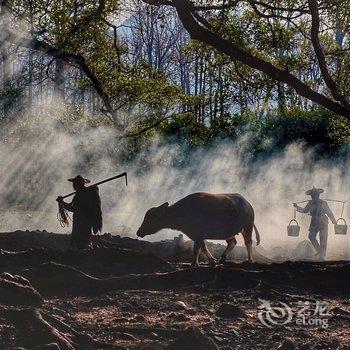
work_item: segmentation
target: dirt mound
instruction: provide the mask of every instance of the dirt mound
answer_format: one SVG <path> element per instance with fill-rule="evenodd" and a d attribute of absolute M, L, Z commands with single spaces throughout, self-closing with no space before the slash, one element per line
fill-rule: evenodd
<path fill-rule="evenodd" d="M 291 257 L 295 260 L 311 260 L 315 258 L 315 251 L 310 241 L 309 240 L 305 240 L 301 242 L 297 245 L 297 246 L 291 253 Z"/>
<path fill-rule="evenodd" d="M 180 350 L 178 349 L 185 350 L 218 350 L 219 348 L 211 338 L 207 336 L 197 327 L 190 327 L 184 331 L 174 342 L 167 347 L 167 350 Z"/>
<path fill-rule="evenodd" d="M 25 346 L 36 349 L 57 349 L 64 350 L 91 349 L 101 348 L 104 346 L 98 342 L 94 341 L 92 337 L 78 332 L 65 323 L 54 317 L 48 314 L 35 309 L 23 309 L 5 308 L 0 311 L 0 317 L 4 319 L 15 326 L 18 341 Z"/>
<path fill-rule="evenodd" d="M 23 269 L 40 265 L 52 261 L 61 264 L 69 265 L 94 276 L 104 277 L 125 275 L 135 273 L 169 272 L 175 270 L 174 266 L 163 259 L 150 252 L 141 252 L 128 249 L 114 248 L 98 248 L 91 250 L 58 250 L 39 248 L 41 249 L 31 249 L 27 251 L 12 252 L 0 251 L 0 271 L 7 271 L 17 273 Z"/>
<path fill-rule="evenodd" d="M 29 281 L 20 276 L 14 276 L 8 273 L 2 273 L 0 276 L 0 304 L 11 305 L 22 305 L 37 306 L 41 305 L 44 301 L 40 294 L 32 287 Z"/>
<path fill-rule="evenodd" d="M 165 240 L 157 242 L 150 242 L 129 237 L 113 236 L 109 234 L 106 234 L 97 236 L 106 242 L 106 245 L 97 242 L 96 245 L 108 247 L 108 243 L 112 245 L 108 248 L 115 248 L 126 249 L 143 253 L 150 252 L 159 257 L 171 262 L 191 262 L 193 255 L 193 242 L 189 240 L 179 240 L 178 236 L 171 240 Z M 3 250 L 10 251 L 18 250 L 26 251 L 30 249 L 59 250 L 64 251 L 69 250 L 69 235 L 50 233 L 46 231 L 17 231 L 8 233 L 0 233 L 0 245 Z M 228 260 L 244 261 L 248 260 L 246 248 L 242 246 L 236 246 L 232 252 L 228 255 Z M 227 245 L 219 243 L 207 242 L 208 248 L 215 257 L 219 258 Z M 254 256 L 256 261 L 260 263 L 272 263 L 264 254 L 264 250 L 260 245 L 255 251 Z M 200 260 L 206 262 L 206 258 L 201 253 Z"/>
<path fill-rule="evenodd" d="M 219 309 L 216 311 L 216 315 L 219 317 L 229 319 L 236 319 L 242 317 L 246 317 L 246 315 L 244 311 L 239 306 L 228 303 L 223 303 L 225 304 L 220 305 Z"/>
<path fill-rule="evenodd" d="M 69 249 L 69 235 L 51 233 L 46 231 L 31 231 L 27 230 L 25 231 L 17 230 L 17 231 L 5 233 L 0 233 L 0 245 L 2 249 L 12 251 L 27 250 L 31 248 L 63 249 Z"/>
<path fill-rule="evenodd" d="M 93 277 L 71 266 L 51 262 L 23 270 L 20 274 L 30 280 L 34 287 L 44 295 L 54 296 L 71 295 L 98 295 L 115 290 L 145 289 L 152 290 L 165 290 L 187 288 L 196 288 L 200 286 L 207 289 L 230 288 L 235 290 L 255 288 L 263 282 L 268 284 L 272 287 L 276 287 L 288 289 L 294 288 L 304 291 L 316 291 L 321 294 L 330 294 L 341 295 L 350 289 L 350 281 L 348 277 L 350 272 L 350 263 L 345 263 L 330 265 L 321 264 L 315 265 L 311 263 L 309 267 L 297 268 L 294 264 L 293 269 L 288 269 L 289 264 L 281 264 L 278 268 L 273 265 L 271 270 L 268 265 L 261 265 L 255 264 L 250 270 L 239 267 L 213 267 L 187 268 L 165 273 L 154 273 L 138 275 L 132 274 L 118 277 L 104 278 Z"/>

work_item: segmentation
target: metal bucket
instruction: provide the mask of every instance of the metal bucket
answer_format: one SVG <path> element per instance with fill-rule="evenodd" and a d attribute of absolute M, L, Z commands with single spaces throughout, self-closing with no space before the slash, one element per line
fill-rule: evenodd
<path fill-rule="evenodd" d="M 288 236 L 297 237 L 299 236 L 300 231 L 300 227 L 298 223 L 295 219 L 292 219 L 287 227 L 287 232 Z M 294 225 L 292 224 L 293 222 L 295 223 Z"/>
<path fill-rule="evenodd" d="M 343 218 L 339 218 L 336 223 L 335 228 L 335 234 L 340 235 L 346 235 L 347 233 L 347 229 L 348 227 L 345 219 Z M 340 225 L 339 222 L 342 222 Z"/>

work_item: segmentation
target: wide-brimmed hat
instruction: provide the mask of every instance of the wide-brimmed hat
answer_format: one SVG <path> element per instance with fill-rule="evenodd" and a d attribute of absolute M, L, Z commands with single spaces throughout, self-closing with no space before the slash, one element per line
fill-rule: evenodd
<path fill-rule="evenodd" d="M 88 179 L 84 178 L 80 175 L 79 175 L 74 178 L 72 178 L 68 179 L 69 182 L 78 183 L 76 182 L 81 183 L 88 183 L 92 182 Z"/>
<path fill-rule="evenodd" d="M 320 194 L 324 192 L 324 189 L 317 188 L 313 187 L 313 188 L 305 192 L 306 195 L 315 195 Z"/>

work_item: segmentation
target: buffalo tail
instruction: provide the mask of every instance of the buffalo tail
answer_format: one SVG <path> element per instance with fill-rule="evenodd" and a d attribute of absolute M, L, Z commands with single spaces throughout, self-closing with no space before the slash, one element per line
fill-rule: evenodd
<path fill-rule="evenodd" d="M 260 235 L 258 230 L 256 226 L 254 225 L 255 234 L 256 234 L 257 245 L 261 244 L 260 243 Z"/>

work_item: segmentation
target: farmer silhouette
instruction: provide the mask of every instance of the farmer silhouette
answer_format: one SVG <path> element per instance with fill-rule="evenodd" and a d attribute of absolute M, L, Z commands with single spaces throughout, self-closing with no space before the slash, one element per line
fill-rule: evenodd
<path fill-rule="evenodd" d="M 71 182 L 76 193 L 71 203 L 66 203 L 61 196 L 56 197 L 60 207 L 73 213 L 73 224 L 70 243 L 73 248 L 82 249 L 86 249 L 91 247 L 91 242 L 92 232 L 96 234 L 102 229 L 102 219 L 101 202 L 98 187 L 94 186 L 86 187 L 85 185 L 91 181 L 84 178 L 80 175 L 79 175 L 74 178 L 67 180 Z"/>
<path fill-rule="evenodd" d="M 298 212 L 308 214 L 311 216 L 311 221 L 309 229 L 309 238 L 318 255 L 321 260 L 325 260 L 326 253 L 328 234 L 328 217 L 335 226 L 336 220 L 333 213 L 329 207 L 327 202 L 321 199 L 319 195 L 325 191 L 314 187 L 304 193 L 307 195 L 311 195 L 311 199 L 304 208 L 300 207 L 295 203 L 292 203 Z M 319 243 L 316 238 L 319 232 Z"/>

